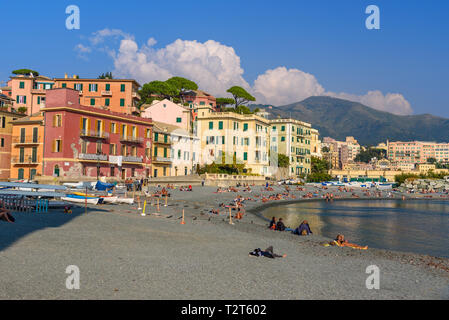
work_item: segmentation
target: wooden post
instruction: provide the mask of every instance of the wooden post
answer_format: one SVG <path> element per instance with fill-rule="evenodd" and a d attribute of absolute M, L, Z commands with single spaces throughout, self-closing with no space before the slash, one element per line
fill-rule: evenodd
<path fill-rule="evenodd" d="M 232 221 L 231 207 L 229 207 L 229 224 L 234 224 Z"/>
<path fill-rule="evenodd" d="M 146 216 L 145 209 L 146 211 L 146 205 L 147 201 L 145 199 L 143 207 L 143 209 L 141 214 L 142 216 Z"/>
<path fill-rule="evenodd" d="M 181 224 L 185 224 L 184 215 L 184 208 L 182 211 L 182 217 Z"/>
<path fill-rule="evenodd" d="M 168 195 L 165 195 L 165 205 L 163 206 L 167 207 Z"/>
<path fill-rule="evenodd" d="M 85 214 L 87 214 L 87 193 L 88 189 L 86 185 L 86 190 L 85 194 L 86 192 L 85 197 Z"/>

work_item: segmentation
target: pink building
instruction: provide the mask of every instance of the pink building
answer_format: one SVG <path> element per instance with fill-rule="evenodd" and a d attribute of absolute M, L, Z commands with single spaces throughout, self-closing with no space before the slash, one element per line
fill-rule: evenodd
<path fill-rule="evenodd" d="M 143 110 L 141 114 L 142 118 L 150 118 L 155 121 L 171 125 L 182 128 L 189 132 L 192 124 L 191 115 L 191 111 L 185 107 L 184 107 L 169 100 L 165 99 L 161 101 L 156 100 L 155 99 L 151 105 L 143 105 L 142 108 Z"/>
<path fill-rule="evenodd" d="M 210 94 L 204 91 L 200 90 L 190 90 L 192 91 L 188 91 L 183 94 L 183 101 L 191 105 L 191 109 L 199 106 L 209 106 L 213 108 L 214 110 L 216 107 L 216 98 Z"/>
<path fill-rule="evenodd" d="M 151 172 L 152 124 L 152 120 L 102 109 L 79 105 L 79 92 L 73 89 L 59 88 L 58 89 L 48 90 L 46 96 L 46 106 L 44 110 L 45 136 L 43 158 L 44 162 L 43 169 L 43 176 L 52 176 L 80 180 L 84 177 L 110 177 L 118 179 L 124 179 L 132 177 L 141 178 L 149 177 Z"/>

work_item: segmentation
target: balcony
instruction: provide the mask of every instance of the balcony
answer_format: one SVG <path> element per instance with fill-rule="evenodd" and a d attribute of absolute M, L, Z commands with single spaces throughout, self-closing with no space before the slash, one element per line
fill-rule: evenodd
<path fill-rule="evenodd" d="M 153 162 L 164 163 L 171 163 L 172 161 L 172 159 L 168 157 L 155 156 L 157 157 L 153 157 Z"/>
<path fill-rule="evenodd" d="M 108 156 L 107 155 L 99 154 L 81 153 L 78 155 L 78 159 L 80 160 L 101 161 L 106 161 L 108 160 Z"/>
<path fill-rule="evenodd" d="M 129 162 L 142 163 L 143 161 L 143 157 L 129 156 L 123 156 L 123 162 Z"/>
<path fill-rule="evenodd" d="M 82 137 L 92 138 L 103 139 L 108 139 L 109 137 L 109 133 L 107 132 L 92 130 L 81 130 L 80 135 Z"/>
<path fill-rule="evenodd" d="M 132 98 L 135 98 L 139 100 L 141 99 L 140 95 L 136 92 L 132 92 Z"/>
<path fill-rule="evenodd" d="M 40 143 L 40 136 L 19 136 L 17 137 L 13 137 L 13 144 L 22 145 L 35 145 Z"/>
<path fill-rule="evenodd" d="M 101 94 L 104 96 L 112 96 L 112 91 L 101 91 Z"/>
<path fill-rule="evenodd" d="M 141 137 L 137 137 L 124 135 L 120 136 L 120 142 L 136 143 L 140 143 L 139 144 L 143 143 L 143 138 Z"/>
<path fill-rule="evenodd" d="M 41 161 L 40 157 L 35 157 L 27 155 L 26 155 L 22 157 L 18 156 L 15 156 L 11 158 L 11 163 L 15 165 L 36 165 L 40 163 L 41 163 Z"/>
<path fill-rule="evenodd" d="M 32 90 L 31 88 L 31 93 L 34 94 L 45 94 L 46 92 L 46 90 L 45 89 L 41 89 L 33 88 Z"/>

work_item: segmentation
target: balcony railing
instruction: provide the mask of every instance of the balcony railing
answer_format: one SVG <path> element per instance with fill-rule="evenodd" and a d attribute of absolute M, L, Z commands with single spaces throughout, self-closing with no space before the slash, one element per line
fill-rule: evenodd
<path fill-rule="evenodd" d="M 16 144 L 39 144 L 40 142 L 40 136 L 19 136 L 17 137 L 13 137 L 13 143 Z"/>
<path fill-rule="evenodd" d="M 99 154 L 81 153 L 78 155 L 78 159 L 81 160 L 87 160 L 102 161 L 106 161 L 108 160 L 108 156 L 107 155 Z"/>
<path fill-rule="evenodd" d="M 130 136 L 126 135 L 122 135 L 121 137 L 120 135 L 120 141 L 123 142 L 139 143 L 143 143 L 143 138 L 141 137 Z"/>
<path fill-rule="evenodd" d="M 106 139 L 109 138 L 109 134 L 108 132 L 92 130 L 81 130 L 80 135 L 80 136 L 85 137 L 90 137 L 102 139 Z"/>
<path fill-rule="evenodd" d="M 142 163 L 143 161 L 143 157 L 129 156 L 124 156 L 123 158 L 123 162 L 131 162 Z"/>
<path fill-rule="evenodd" d="M 132 92 L 132 98 L 136 98 L 140 100 L 141 99 L 140 95 L 136 92 Z"/>
<path fill-rule="evenodd" d="M 172 162 L 172 159 L 168 157 L 165 157 L 157 156 L 153 158 L 153 161 L 156 162 Z"/>
<path fill-rule="evenodd" d="M 104 96 L 112 96 L 112 91 L 101 91 L 101 94 Z"/>
<path fill-rule="evenodd" d="M 41 161 L 40 157 L 35 157 L 27 155 L 26 155 L 22 157 L 18 156 L 15 156 L 11 158 L 11 163 L 14 164 L 22 164 L 27 165 L 25 164 L 31 165 L 35 165 L 40 163 Z"/>

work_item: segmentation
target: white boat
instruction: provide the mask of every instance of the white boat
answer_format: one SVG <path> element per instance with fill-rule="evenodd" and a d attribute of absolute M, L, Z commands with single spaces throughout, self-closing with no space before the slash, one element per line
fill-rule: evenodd
<path fill-rule="evenodd" d="M 134 203 L 134 199 L 132 198 L 117 198 L 117 201 L 115 202 L 120 203 L 132 204 Z"/>
<path fill-rule="evenodd" d="M 118 199 L 118 197 L 116 196 L 100 196 L 103 200 L 104 203 L 116 203 Z"/>
<path fill-rule="evenodd" d="M 61 200 L 71 202 L 82 203 L 95 204 L 95 205 L 99 203 L 100 198 L 83 198 L 65 197 L 61 197 Z"/>

